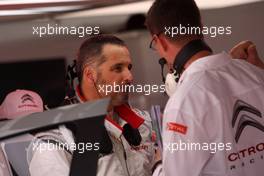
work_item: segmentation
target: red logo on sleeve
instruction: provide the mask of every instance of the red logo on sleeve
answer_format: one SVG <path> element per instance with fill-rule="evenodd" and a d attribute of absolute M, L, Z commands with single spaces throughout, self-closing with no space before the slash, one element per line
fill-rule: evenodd
<path fill-rule="evenodd" d="M 169 122 L 168 124 L 167 122 L 167 130 L 168 130 L 181 133 L 184 134 L 188 133 L 187 132 L 187 126 L 176 123 Z"/>

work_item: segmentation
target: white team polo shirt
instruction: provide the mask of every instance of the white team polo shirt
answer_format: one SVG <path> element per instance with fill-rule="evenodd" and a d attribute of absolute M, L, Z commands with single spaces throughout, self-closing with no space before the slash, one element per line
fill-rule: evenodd
<path fill-rule="evenodd" d="M 163 123 L 163 170 L 160 165 L 156 170 L 153 175 L 180 176 L 257 176 L 263 175 L 264 171 L 264 70 L 256 67 L 243 60 L 233 59 L 227 54 L 223 52 L 219 54 L 205 57 L 193 62 L 184 72 L 180 79 L 176 91 L 167 103 L 164 114 Z"/>

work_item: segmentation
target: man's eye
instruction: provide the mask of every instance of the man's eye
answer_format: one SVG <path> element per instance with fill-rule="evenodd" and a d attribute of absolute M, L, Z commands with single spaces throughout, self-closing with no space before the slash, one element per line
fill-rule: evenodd
<path fill-rule="evenodd" d="M 129 70 L 133 69 L 132 68 L 132 64 L 129 64 L 128 67 Z"/>
<path fill-rule="evenodd" d="M 121 72 L 122 71 L 122 67 L 121 66 L 117 66 L 117 68 L 116 66 L 114 70 L 117 72 Z"/>

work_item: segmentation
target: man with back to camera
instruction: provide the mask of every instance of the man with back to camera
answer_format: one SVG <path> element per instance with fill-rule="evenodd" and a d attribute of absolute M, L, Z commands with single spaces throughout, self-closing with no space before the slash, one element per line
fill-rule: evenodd
<path fill-rule="evenodd" d="M 80 83 L 74 94 L 68 96 L 65 100 L 65 104 L 82 103 L 82 102 L 96 100 L 107 97 L 111 98 L 108 110 L 108 116 L 105 121 L 105 127 L 108 133 L 105 139 L 105 146 L 100 148 L 100 157 L 98 161 L 97 175 L 102 176 L 112 175 L 133 176 L 142 176 L 151 175 L 151 171 L 154 154 L 154 147 L 151 138 L 152 127 L 150 118 L 147 112 L 144 112 L 137 109 L 132 109 L 128 104 L 128 92 L 106 92 L 101 89 L 103 85 L 113 85 L 114 83 L 120 85 L 127 85 L 131 84 L 133 78 L 131 72 L 132 67 L 130 54 L 124 42 L 116 37 L 109 35 L 99 35 L 90 38 L 83 42 L 79 50 L 76 64 L 77 74 Z M 31 176 L 51 175 L 62 176 L 68 175 L 73 151 L 69 150 L 46 150 L 42 151 L 35 149 L 30 159 L 30 172 Z M 74 129 L 69 131 L 70 126 L 61 126 L 57 129 L 37 134 L 38 139 L 42 139 L 54 142 L 50 143 L 41 143 L 47 146 L 61 143 L 65 143 L 70 145 L 74 143 Z M 110 136 L 110 142 L 108 141 Z"/>
<path fill-rule="evenodd" d="M 160 56 L 164 58 L 171 72 L 166 78 L 166 89 L 170 97 L 164 112 L 163 125 L 163 151 L 162 162 L 157 162 L 153 168 L 154 172 L 153 175 L 164 175 L 169 176 L 173 175 L 188 176 L 209 175 L 256 176 L 263 173 L 263 157 L 264 145 L 263 141 L 264 133 L 264 75 L 264 70 L 239 59 L 231 59 L 227 53 L 213 54 L 211 49 L 205 42 L 201 33 L 197 34 L 190 34 L 172 36 L 165 32 L 165 27 L 177 27 L 180 25 L 202 28 L 199 9 L 193 0 L 156 0 L 151 7 L 147 15 L 146 24 L 153 38 L 151 43 L 155 48 Z"/>

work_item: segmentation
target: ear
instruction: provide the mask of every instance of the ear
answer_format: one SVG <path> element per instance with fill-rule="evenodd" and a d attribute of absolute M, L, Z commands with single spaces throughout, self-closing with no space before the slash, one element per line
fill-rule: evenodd
<path fill-rule="evenodd" d="M 92 82 L 92 83 L 96 82 L 97 77 L 96 79 L 96 73 L 94 69 L 88 66 L 87 65 L 84 69 L 83 75 L 83 79 L 89 81 L 87 82 Z"/>
<path fill-rule="evenodd" d="M 157 42 L 158 42 L 160 47 L 159 48 L 162 53 L 166 53 L 168 49 L 168 40 L 166 39 L 167 38 L 162 35 L 161 34 L 158 38 L 157 36 Z"/>

